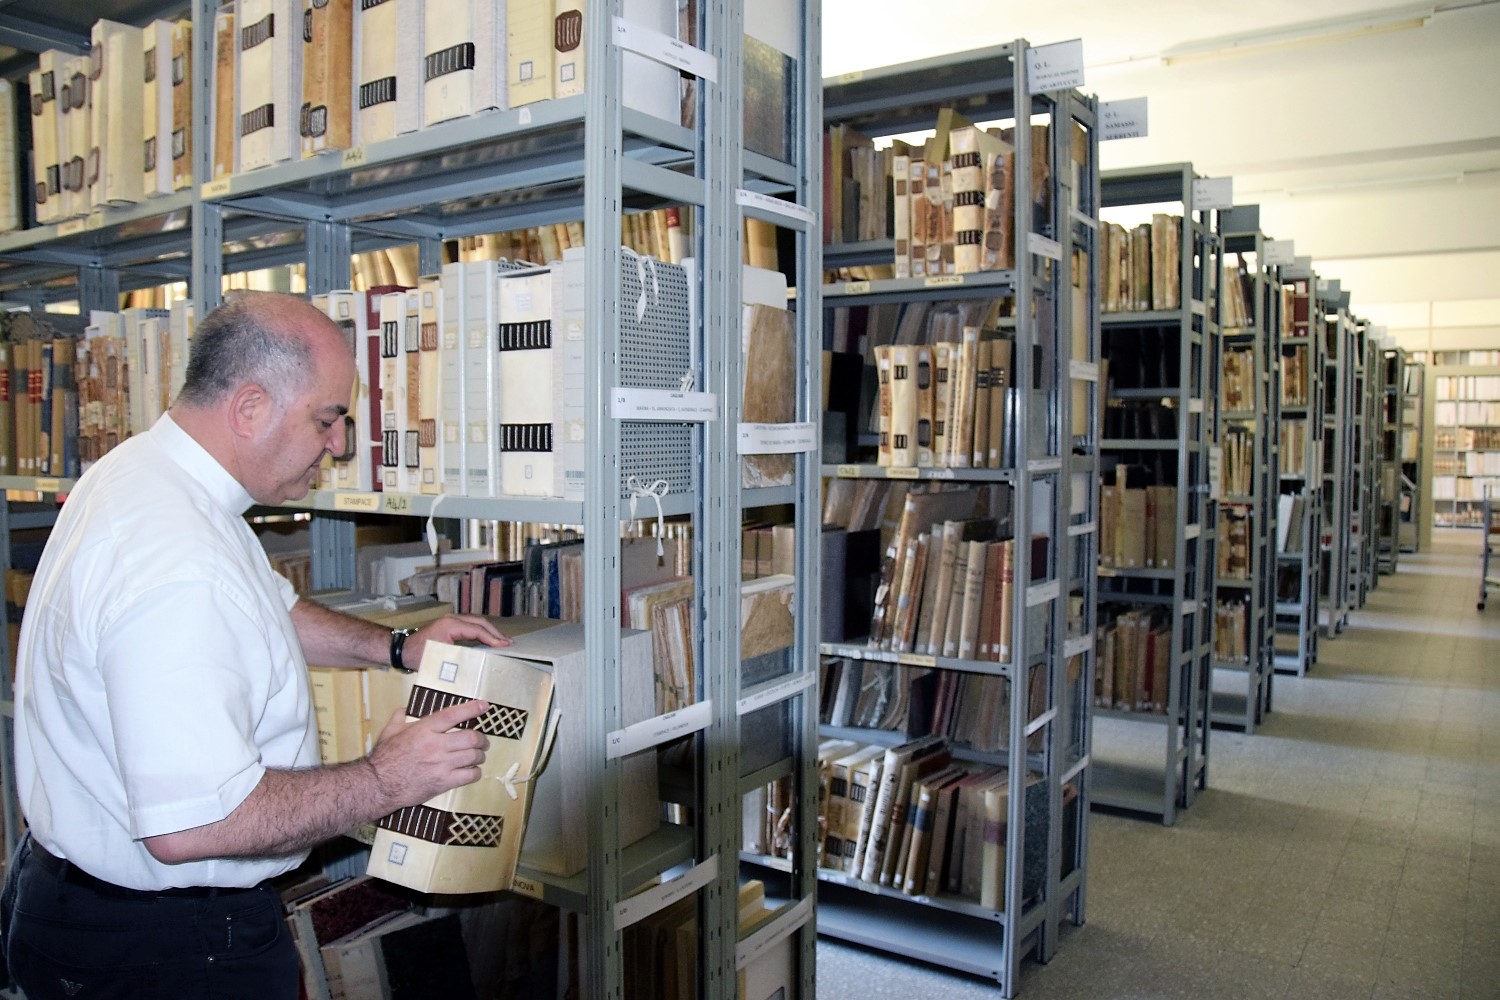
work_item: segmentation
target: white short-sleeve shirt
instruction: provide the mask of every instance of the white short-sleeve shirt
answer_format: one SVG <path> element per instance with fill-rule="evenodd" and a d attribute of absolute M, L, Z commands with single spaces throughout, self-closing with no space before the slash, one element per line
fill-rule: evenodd
<path fill-rule="evenodd" d="M 65 502 L 39 565 L 27 603 L 18 652 L 15 751 L 20 802 L 34 836 L 48 849 L 102 879 L 141 890 L 181 886 L 249 886 L 298 865 L 306 853 L 263 859 L 223 859 L 164 865 L 152 857 L 140 840 L 223 820 L 247 797 L 267 770 L 317 766 L 319 754 L 305 661 L 289 612 L 297 597 L 288 582 L 273 570 L 243 515 L 253 500 L 225 469 L 166 415 L 147 433 L 124 442 L 89 469 Z"/>

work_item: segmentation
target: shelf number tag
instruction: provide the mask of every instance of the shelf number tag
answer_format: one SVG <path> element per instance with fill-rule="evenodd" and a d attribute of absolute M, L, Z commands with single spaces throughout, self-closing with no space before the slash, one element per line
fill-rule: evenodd
<path fill-rule="evenodd" d="M 817 675 L 810 673 L 801 673 L 768 686 L 756 693 L 740 698 L 737 703 L 737 715 L 743 716 L 772 704 L 784 701 L 813 687 L 817 682 Z"/>
<path fill-rule="evenodd" d="M 541 901 L 544 897 L 544 886 L 540 883 L 517 875 L 512 877 L 511 891 L 517 894 Z"/>
<path fill-rule="evenodd" d="M 816 451 L 820 444 L 818 425 L 814 422 L 768 423 L 742 423 L 738 425 L 737 448 L 739 455 L 782 454 L 792 454 Z"/>
<path fill-rule="evenodd" d="M 698 731 L 707 727 L 712 720 L 712 700 L 706 700 L 670 713 L 644 720 L 608 734 L 606 738 L 606 757 L 613 759 L 634 753 Z"/>
<path fill-rule="evenodd" d="M 333 505 L 335 511 L 378 512 L 382 509 L 380 495 L 373 493 L 356 493 L 334 492 Z"/>
<path fill-rule="evenodd" d="M 657 912 L 713 882 L 718 877 L 718 856 L 714 855 L 675 878 L 616 903 L 614 911 L 615 930 L 619 931 Z"/>
<path fill-rule="evenodd" d="M 920 478 L 920 472 L 917 467 L 909 466 L 890 466 L 885 469 L 886 477 L 890 479 L 915 480 Z"/>
<path fill-rule="evenodd" d="M 1263 264 L 1270 266 L 1282 266 L 1294 264 L 1296 259 L 1294 244 L 1294 240 L 1266 240 L 1263 246 Z"/>
<path fill-rule="evenodd" d="M 218 198 L 230 195 L 232 188 L 232 176 L 226 176 L 203 184 L 201 188 L 201 197 L 208 199 Z"/>
<path fill-rule="evenodd" d="M 837 466 L 836 474 L 838 478 L 855 479 L 861 477 L 861 466 L 854 464 L 841 464 Z"/>
<path fill-rule="evenodd" d="M 741 188 L 736 190 L 736 203 L 742 207 L 754 208 L 771 214 L 803 222 L 810 226 L 817 221 L 816 214 L 806 207 L 765 194 Z"/>
<path fill-rule="evenodd" d="M 852 281 L 844 284 L 843 289 L 845 295 L 861 295 L 870 293 L 871 286 L 869 281 Z"/>
<path fill-rule="evenodd" d="M 613 22 L 615 43 L 622 48 L 685 71 L 711 82 L 717 82 L 717 60 L 710 54 L 667 35 L 616 16 Z"/>
<path fill-rule="evenodd" d="M 35 481 L 35 488 L 37 492 L 46 493 L 58 493 L 61 489 L 61 483 L 59 479 L 55 478 L 40 478 Z"/>
<path fill-rule="evenodd" d="M 87 227 L 87 217 L 79 217 L 59 224 L 57 231 L 58 237 L 67 237 L 84 233 Z"/>
<path fill-rule="evenodd" d="M 1192 207 L 1193 211 L 1226 210 L 1233 207 L 1233 177 L 1221 177 L 1219 178 L 1197 178 L 1192 183 Z"/>
<path fill-rule="evenodd" d="M 366 150 L 365 146 L 361 144 L 350 148 L 344 151 L 342 159 L 342 166 L 346 168 L 365 165 L 366 159 Z"/>
<path fill-rule="evenodd" d="M 383 512 L 394 514 L 413 514 L 412 498 L 409 494 L 393 493 L 381 493 L 381 508 Z"/>
<path fill-rule="evenodd" d="M 1100 141 L 1144 137 L 1148 136 L 1148 103 L 1146 97 L 1141 97 L 1105 102 L 1101 102 L 1099 112 L 1101 126 L 1100 133 Z"/>
<path fill-rule="evenodd" d="M 616 419 L 646 420 L 680 422 L 707 422 L 717 418 L 717 396 L 712 393 L 617 387 L 611 390 L 611 416 Z"/>
<path fill-rule="evenodd" d="M 1083 87 L 1085 83 L 1083 45 L 1081 38 L 1046 45 L 1032 47 L 1027 50 L 1028 67 L 1028 87 L 1033 92 L 1038 93 Z"/>
<path fill-rule="evenodd" d="M 939 275 L 927 277 L 923 280 L 923 287 L 948 287 L 961 286 L 965 283 L 965 279 L 963 275 L 954 274 L 952 275 Z"/>
<path fill-rule="evenodd" d="M 1034 255 L 1052 259 L 1056 261 L 1061 261 L 1062 257 L 1061 245 L 1056 241 L 1035 232 L 1027 233 L 1028 251 Z"/>

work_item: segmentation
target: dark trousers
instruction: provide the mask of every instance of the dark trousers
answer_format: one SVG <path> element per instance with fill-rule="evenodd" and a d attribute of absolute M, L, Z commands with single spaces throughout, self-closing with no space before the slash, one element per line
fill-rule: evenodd
<path fill-rule="evenodd" d="M 5 944 L 12 976 L 29 1000 L 116 998 L 123 1000 L 196 1000 L 202 998 L 243 998 L 247 1000 L 298 1000 L 299 962 L 275 891 L 268 889 L 236 890 L 194 895 L 158 895 L 98 885 L 89 876 L 69 871 L 67 862 L 38 859 L 23 842 L 12 861 L 19 869 Z"/>

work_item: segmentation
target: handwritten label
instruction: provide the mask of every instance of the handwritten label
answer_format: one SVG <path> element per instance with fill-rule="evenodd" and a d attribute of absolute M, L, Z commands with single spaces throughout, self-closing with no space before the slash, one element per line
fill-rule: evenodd
<path fill-rule="evenodd" d="M 622 48 L 685 71 L 711 82 L 717 82 L 717 61 L 712 55 L 665 34 L 628 21 L 620 17 L 615 17 L 613 22 L 615 43 Z"/>
<path fill-rule="evenodd" d="M 1028 88 L 1034 92 L 1044 92 L 1081 87 L 1085 84 L 1083 46 L 1081 38 L 1067 41 L 1029 48 L 1027 52 L 1028 66 Z"/>
<path fill-rule="evenodd" d="M 743 207 L 750 207 L 803 222 L 810 226 L 817 222 L 817 217 L 811 210 L 803 206 L 774 197 L 770 195 L 745 189 L 736 189 L 736 203 Z"/>
<path fill-rule="evenodd" d="M 870 293 L 871 285 L 869 281 L 852 281 L 844 284 L 843 289 L 844 294 L 849 295 L 861 295 Z"/>
<path fill-rule="evenodd" d="M 1059 243 L 1038 233 L 1032 232 L 1027 234 L 1027 242 L 1028 250 L 1031 254 L 1058 261 L 1062 260 L 1062 249 Z"/>
<path fill-rule="evenodd" d="M 608 734 L 606 741 L 606 757 L 613 759 L 634 753 L 704 729 L 710 724 L 712 717 L 712 700 L 706 700 L 679 710 L 639 722 Z"/>
<path fill-rule="evenodd" d="M 541 901 L 544 897 L 544 885 L 540 883 L 517 875 L 512 878 L 511 891 L 517 894 Z"/>
<path fill-rule="evenodd" d="M 63 222 L 58 225 L 57 231 L 58 237 L 66 237 L 80 234 L 86 231 L 87 225 L 87 217 L 80 217 Z"/>
<path fill-rule="evenodd" d="M 921 654 L 906 654 L 899 657 L 898 661 L 908 665 L 931 668 L 937 665 L 937 656 Z"/>
<path fill-rule="evenodd" d="M 615 903 L 614 920 L 616 931 L 621 930 L 661 910 L 712 882 L 718 875 L 718 858 L 717 854 L 672 880 Z"/>
<path fill-rule="evenodd" d="M 813 914 L 813 898 L 809 897 L 802 900 L 788 911 L 764 927 L 758 929 L 736 946 L 736 969 L 743 969 L 788 937 L 792 933 L 807 924 Z"/>
<path fill-rule="evenodd" d="M 35 481 L 35 487 L 36 491 L 44 493 L 58 493 L 61 489 L 61 481 L 56 478 L 40 478 Z"/>
<path fill-rule="evenodd" d="M 752 694 L 740 698 L 737 703 L 737 714 L 742 716 L 770 705 L 787 700 L 814 686 L 817 681 L 817 675 L 809 673 L 804 673 L 789 677 Z"/>
<path fill-rule="evenodd" d="M 1192 207 L 1193 211 L 1226 210 L 1233 207 L 1233 177 L 1222 177 L 1220 178 L 1197 178 L 1192 183 Z"/>
<path fill-rule="evenodd" d="M 366 150 L 365 146 L 361 144 L 345 150 L 342 156 L 342 166 L 346 168 L 352 167 L 361 166 L 366 162 Z"/>
<path fill-rule="evenodd" d="M 917 467 L 903 466 L 886 467 L 886 477 L 890 479 L 915 480 L 920 478 L 920 471 Z"/>
<path fill-rule="evenodd" d="M 946 287 L 961 286 L 965 283 L 965 279 L 963 275 L 937 275 L 924 278 L 923 283 L 923 287 Z"/>
<path fill-rule="evenodd" d="M 861 466 L 854 464 L 839 464 L 836 469 L 836 476 L 839 478 L 861 478 Z"/>
<path fill-rule="evenodd" d="M 1063 651 L 1064 657 L 1069 658 L 1089 652 L 1094 646 L 1094 637 L 1090 635 L 1085 635 L 1072 638 L 1065 641 Z"/>
<path fill-rule="evenodd" d="M 1296 259 L 1294 247 L 1294 240 L 1266 240 L 1263 245 L 1263 264 L 1271 266 L 1293 265 Z"/>
<path fill-rule="evenodd" d="M 1144 137 L 1148 136 L 1148 102 L 1146 96 L 1105 102 L 1100 103 L 1100 141 Z"/>
<path fill-rule="evenodd" d="M 1060 596 L 1060 581 L 1055 580 L 1029 587 L 1027 591 L 1027 607 L 1033 607 L 1054 600 Z"/>
<path fill-rule="evenodd" d="M 617 387 L 611 390 L 611 417 L 622 419 L 685 422 L 706 422 L 717 418 L 717 396 L 712 393 Z"/>
<path fill-rule="evenodd" d="M 381 508 L 383 512 L 394 514 L 408 514 L 413 513 L 412 499 L 411 495 L 396 493 L 381 493 Z"/>
<path fill-rule="evenodd" d="M 774 423 L 742 423 L 738 425 L 737 447 L 739 455 L 782 454 L 802 453 L 817 450 L 821 444 L 817 422 Z"/>
<path fill-rule="evenodd" d="M 203 184 L 200 190 L 202 198 L 209 199 L 223 197 L 229 195 L 232 189 L 232 177 L 223 177 Z"/>
<path fill-rule="evenodd" d="M 357 493 L 335 492 L 333 499 L 333 509 L 337 511 L 376 512 L 381 511 L 381 497 L 374 493 Z"/>

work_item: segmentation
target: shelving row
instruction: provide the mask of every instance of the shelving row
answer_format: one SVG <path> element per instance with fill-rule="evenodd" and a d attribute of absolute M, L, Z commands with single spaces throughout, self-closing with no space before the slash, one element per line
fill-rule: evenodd
<path fill-rule="evenodd" d="M 1426 438 L 1426 365 L 1403 352 L 1402 369 L 1399 454 L 1400 464 L 1399 551 L 1405 553 L 1420 552 L 1424 534 L 1431 532 L 1428 511 L 1430 504 L 1430 472 L 1424 473 L 1424 450 L 1430 447 Z"/>
<path fill-rule="evenodd" d="M 1320 410 L 1324 434 L 1321 469 L 1323 513 L 1321 547 L 1322 554 L 1320 620 L 1326 638 L 1340 634 L 1348 619 L 1356 547 L 1358 495 L 1355 471 L 1357 430 L 1360 335 L 1355 317 L 1349 312 L 1349 296 L 1340 287 L 1339 281 L 1318 280 L 1314 309 L 1318 331 L 1325 343 L 1323 393 Z"/>
<path fill-rule="evenodd" d="M 1405 353 L 1383 336 L 1379 344 L 1379 379 L 1376 398 L 1378 410 L 1379 434 L 1376 446 L 1379 475 L 1376 488 L 1376 567 L 1379 574 L 1396 573 L 1401 549 L 1401 528 L 1404 506 L 1409 506 L 1410 496 L 1404 483 L 1402 444 L 1402 423 L 1406 410 L 1404 390 L 1406 384 Z"/>
<path fill-rule="evenodd" d="M 1426 365 L 1426 405 L 1424 414 L 1432 430 L 1431 495 L 1432 524 L 1437 527 L 1478 527 L 1482 520 L 1482 505 L 1486 497 L 1500 495 L 1500 365 L 1462 364 Z"/>

